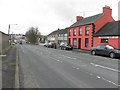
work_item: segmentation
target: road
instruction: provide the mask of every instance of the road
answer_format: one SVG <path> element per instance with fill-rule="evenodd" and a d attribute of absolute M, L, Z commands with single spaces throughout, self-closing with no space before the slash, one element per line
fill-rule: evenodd
<path fill-rule="evenodd" d="M 120 72 L 118 69 L 118 60 L 105 57 L 97 56 L 93 56 L 89 54 L 82 53 L 71 51 L 67 51 L 49 48 L 46 48 L 42 46 L 28 45 L 18 45 L 15 47 L 17 47 L 19 59 L 20 73 L 20 77 L 21 87 L 28 88 L 116 88 L 119 86 L 118 81 L 118 73 Z"/>

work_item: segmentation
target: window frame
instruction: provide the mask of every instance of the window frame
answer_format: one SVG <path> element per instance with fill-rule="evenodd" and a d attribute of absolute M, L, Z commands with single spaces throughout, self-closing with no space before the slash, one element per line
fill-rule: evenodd
<path fill-rule="evenodd" d="M 81 26 L 79 29 L 79 36 L 82 36 L 83 32 L 82 33 L 83 30 Z"/>
<path fill-rule="evenodd" d="M 77 46 L 77 38 L 73 38 L 73 46 L 75 46 L 75 47 Z M 76 40 L 76 42 L 75 41 Z M 75 43 L 76 43 L 76 44 Z"/>
<path fill-rule="evenodd" d="M 85 35 L 87 35 L 88 37 L 89 33 L 89 26 L 87 24 L 85 27 Z"/>
<path fill-rule="evenodd" d="M 77 32 L 76 28 L 74 28 L 73 33 L 74 36 L 76 36 Z"/>
<path fill-rule="evenodd" d="M 109 41 L 109 39 L 107 38 L 101 38 L 101 43 L 108 43 Z"/>
<path fill-rule="evenodd" d="M 88 48 L 89 46 L 89 39 L 87 38 L 85 38 L 85 47 Z"/>

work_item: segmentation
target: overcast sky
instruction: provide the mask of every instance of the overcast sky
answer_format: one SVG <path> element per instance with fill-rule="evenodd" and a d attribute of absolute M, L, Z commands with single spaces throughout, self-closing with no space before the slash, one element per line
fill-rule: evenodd
<path fill-rule="evenodd" d="M 59 27 L 60 29 L 68 27 L 76 21 L 76 16 L 78 16 L 78 15 L 86 17 L 101 13 L 102 13 L 102 7 L 104 7 L 106 5 L 110 6 L 112 9 L 112 15 L 115 20 L 118 20 L 118 1 L 120 1 L 120 0 L 0 0 L 0 31 L 5 32 L 3 33 L 8 33 L 8 25 L 11 24 L 11 32 L 9 33 L 18 33 L 23 34 L 27 31 L 29 27 L 33 26 L 38 27 L 41 34 L 46 35 L 53 31 L 58 29 Z M 14 25 L 14 24 L 18 24 L 19 25 Z"/>

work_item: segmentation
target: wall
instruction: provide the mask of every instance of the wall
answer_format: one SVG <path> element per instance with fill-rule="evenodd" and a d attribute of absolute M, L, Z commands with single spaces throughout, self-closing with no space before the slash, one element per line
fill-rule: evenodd
<path fill-rule="evenodd" d="M 79 37 L 81 40 L 80 47 L 81 45 L 80 49 L 90 50 L 92 46 L 92 25 L 91 24 L 87 26 L 89 26 L 89 34 L 87 37 L 85 34 L 85 26 L 81 26 L 75 27 L 76 29 L 76 36 L 73 35 L 74 31 L 73 33 L 74 29 L 75 28 L 69 28 L 68 30 L 68 34 L 69 35 L 70 29 L 71 31 L 71 35 L 67 37 L 69 38 L 67 39 L 69 40 L 70 39 L 69 43 L 70 42 L 71 43 L 69 44 L 73 46 L 73 39 L 76 38 L 77 40 L 77 46 L 74 46 L 75 47 L 73 48 L 78 48 L 79 46 L 78 47 L 79 43 L 78 45 L 79 41 L 78 43 Z M 85 47 L 85 38 L 88 38 L 89 41 L 87 42 L 89 42 L 88 47 Z M 79 35 L 79 29 L 82 28 L 82 35 Z"/>
<path fill-rule="evenodd" d="M 4 54 L 8 49 L 9 45 L 9 36 L 8 35 L 1 32 L 0 33 L 0 39 L 1 37 L 0 42 L 0 48 L 1 46 L 0 50 L 0 54 Z"/>
<path fill-rule="evenodd" d="M 120 41 L 120 35 L 118 40 L 118 38 L 108 38 L 108 43 L 101 43 L 101 38 L 97 37 L 94 37 L 94 46 L 101 44 L 108 44 L 118 49 L 120 49 L 120 44 L 119 39 Z"/>

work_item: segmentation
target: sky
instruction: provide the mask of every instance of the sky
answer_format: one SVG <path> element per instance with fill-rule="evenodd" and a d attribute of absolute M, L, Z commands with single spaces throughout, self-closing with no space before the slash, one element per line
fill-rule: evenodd
<path fill-rule="evenodd" d="M 30 27 L 38 27 L 39 30 L 42 35 L 47 35 L 53 31 L 59 29 L 57 28 L 63 29 L 70 26 L 71 25 L 76 22 L 76 16 L 80 16 L 87 17 L 101 13 L 103 9 L 102 9 L 105 5 L 110 6 L 112 10 L 112 15 L 113 17 L 117 22 L 118 18 L 118 3 L 120 0 L 0 0 L 0 31 L 1 31 L 7 34 L 8 32 L 8 27 L 9 23 L 11 27 L 10 29 L 10 33 L 17 34 L 25 34 L 26 31 L 29 30 Z"/>

